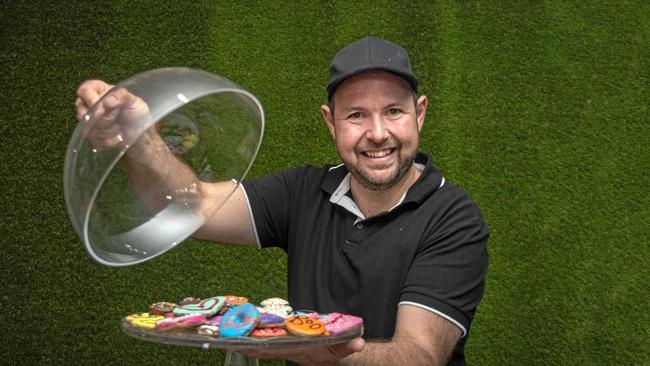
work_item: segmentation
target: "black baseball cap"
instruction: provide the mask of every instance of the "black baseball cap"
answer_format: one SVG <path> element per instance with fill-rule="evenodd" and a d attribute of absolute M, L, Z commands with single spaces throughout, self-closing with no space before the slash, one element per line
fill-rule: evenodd
<path fill-rule="evenodd" d="M 365 37 L 346 46 L 337 53 L 332 60 L 330 68 L 330 80 L 327 86 L 328 100 L 331 100 L 332 95 L 341 82 L 350 77 L 365 71 L 378 69 L 391 72 L 401 77 L 407 81 L 415 92 L 417 92 L 418 80 L 413 74 L 407 52 L 401 47 L 391 42 L 375 37 Z"/>

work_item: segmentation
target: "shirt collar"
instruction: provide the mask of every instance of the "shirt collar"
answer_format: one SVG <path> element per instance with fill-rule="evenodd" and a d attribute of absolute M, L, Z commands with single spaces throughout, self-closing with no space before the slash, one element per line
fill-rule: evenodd
<path fill-rule="evenodd" d="M 417 153 L 415 163 L 423 168 L 420 176 L 416 182 L 412 185 L 402 198 L 389 212 L 405 203 L 412 202 L 419 203 L 445 184 L 445 180 L 441 173 L 434 167 L 429 156 L 423 153 Z M 350 182 L 351 176 L 346 167 L 342 164 L 340 165 L 331 167 L 324 178 L 321 184 L 321 188 L 330 195 L 330 202 L 341 206 L 358 217 L 361 221 L 366 218 L 356 204 L 348 194 L 350 187 Z"/>

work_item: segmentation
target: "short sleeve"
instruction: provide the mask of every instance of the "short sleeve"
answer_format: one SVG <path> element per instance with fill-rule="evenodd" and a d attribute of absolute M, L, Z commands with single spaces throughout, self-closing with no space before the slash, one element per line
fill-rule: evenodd
<path fill-rule="evenodd" d="M 301 168 L 297 168 L 259 179 L 241 181 L 246 195 L 251 212 L 254 226 L 260 247 L 279 247 L 286 250 L 287 236 L 290 214 L 296 188 L 297 181 L 301 175 Z"/>
<path fill-rule="evenodd" d="M 468 330 L 474 313 L 482 297 L 484 289 L 484 282 L 488 264 L 487 243 L 489 233 L 479 209 L 467 195 L 458 188 L 451 188 L 463 193 L 454 195 L 447 205 L 441 208 L 443 214 L 436 218 L 421 245 L 406 276 L 400 298 L 400 305 L 407 304 L 427 309 L 445 318 L 461 328 L 464 337 Z"/>

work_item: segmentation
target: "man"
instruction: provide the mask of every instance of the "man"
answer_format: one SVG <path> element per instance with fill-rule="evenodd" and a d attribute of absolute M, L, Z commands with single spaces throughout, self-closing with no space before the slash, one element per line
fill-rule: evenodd
<path fill-rule="evenodd" d="M 418 81 L 413 74 L 406 51 L 391 42 L 367 36 L 343 48 L 332 60 L 330 81 L 327 87 L 329 103 L 320 108 L 344 164 L 319 168 L 304 166 L 261 179 L 244 181 L 222 208 L 194 236 L 215 241 L 280 247 L 288 253 L 288 291 L 290 304 L 296 309 L 310 309 L 325 313 L 336 311 L 364 317 L 364 338 L 329 347 L 273 349 L 246 352 L 250 356 L 261 358 L 281 358 L 304 364 L 379 365 L 465 365 L 463 350 L 471 319 L 482 295 L 487 262 L 486 248 L 488 233 L 478 208 L 464 192 L 447 181 L 433 166 L 428 156 L 418 152 L 420 131 L 424 123 L 428 99 L 417 95 Z M 163 184 L 150 166 L 165 166 L 191 173 L 160 151 L 167 150 L 157 134 L 150 133 L 148 142 L 132 148 L 149 157 L 148 161 L 132 161 L 130 169 L 136 191 L 155 196 L 150 190 Z M 78 92 L 78 119 L 107 89 L 107 85 L 96 80 L 82 84 Z M 232 188 L 231 183 L 200 183 L 206 206 Z M 138 98 L 126 97 L 114 104 L 131 111 L 147 109 Z"/>

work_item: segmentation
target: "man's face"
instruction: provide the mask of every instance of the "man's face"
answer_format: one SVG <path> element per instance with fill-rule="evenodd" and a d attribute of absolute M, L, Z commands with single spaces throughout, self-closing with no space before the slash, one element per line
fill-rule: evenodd
<path fill-rule="evenodd" d="M 418 149 L 419 133 L 424 121 L 427 103 L 426 96 L 421 96 L 416 102 L 408 83 L 400 77 L 386 71 L 368 71 L 349 78 L 338 87 L 333 96 L 333 111 L 327 106 L 322 106 L 321 111 L 335 140 L 340 157 L 356 181 L 366 188 L 377 191 L 388 189 L 400 181 L 411 168 Z"/>

